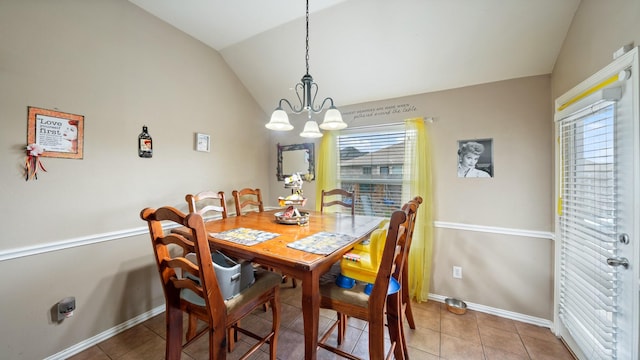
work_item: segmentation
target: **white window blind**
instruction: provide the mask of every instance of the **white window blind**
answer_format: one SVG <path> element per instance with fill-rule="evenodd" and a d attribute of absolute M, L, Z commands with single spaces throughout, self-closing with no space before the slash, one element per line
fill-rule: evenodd
<path fill-rule="evenodd" d="M 339 136 L 337 142 L 339 154 L 339 172 L 338 179 L 343 189 L 355 192 L 356 203 L 355 208 L 357 214 L 388 216 L 395 210 L 401 207 L 403 170 L 405 154 L 405 133 L 402 126 L 384 126 L 371 129 L 357 129 L 346 132 Z"/>
<path fill-rule="evenodd" d="M 561 183 L 562 209 L 559 219 L 561 242 L 561 261 L 559 315 L 566 328 L 589 359 L 616 359 L 616 327 L 618 268 L 607 265 L 607 258 L 616 257 L 616 222 L 617 214 L 615 154 L 615 102 L 605 101 L 589 107 L 560 121 L 561 163 Z"/>

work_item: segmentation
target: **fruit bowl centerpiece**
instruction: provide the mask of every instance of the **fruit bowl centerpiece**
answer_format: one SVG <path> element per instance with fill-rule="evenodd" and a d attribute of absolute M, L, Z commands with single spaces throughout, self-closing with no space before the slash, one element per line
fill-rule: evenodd
<path fill-rule="evenodd" d="M 275 213 L 276 222 L 283 224 L 293 225 L 297 224 L 298 225 L 307 225 L 309 218 L 309 212 L 300 211 L 296 208 L 290 204 L 285 211 Z"/>

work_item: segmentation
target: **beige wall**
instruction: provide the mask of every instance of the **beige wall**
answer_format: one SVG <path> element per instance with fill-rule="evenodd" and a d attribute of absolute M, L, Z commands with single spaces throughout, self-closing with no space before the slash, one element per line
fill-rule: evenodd
<path fill-rule="evenodd" d="M 0 311 L 0 357 L 14 359 L 38 359 L 54 354 L 162 304 L 164 300 L 139 212 L 145 206 L 175 205 L 184 210 L 184 194 L 208 189 L 222 190 L 230 195 L 233 189 L 247 186 L 262 187 L 268 198 L 268 155 L 264 150 L 269 145 L 267 132 L 262 124 L 266 116 L 218 53 L 148 14 L 125 0 L 73 0 L 39 1 L 0 0 L 0 165 L 0 202 L 2 209 L 0 247 L 0 271 L 4 275 L 2 307 Z M 26 142 L 28 105 L 85 115 L 84 160 L 42 158 L 48 172 L 40 174 L 38 180 L 25 182 L 22 173 Z M 74 316 L 59 324 L 50 322 L 49 310 L 58 300 L 75 295 L 78 307 Z M 15 258 L 20 249 L 33 248 L 36 253 L 44 251 L 48 245 L 102 238 L 106 234 L 116 238 L 105 242 Z M 143 125 L 147 125 L 154 142 L 154 156 L 150 159 L 138 159 L 136 141 Z M 212 152 L 206 153 L 193 151 L 195 132 L 211 134 Z"/>
<path fill-rule="evenodd" d="M 516 233 L 529 231 L 546 232 L 551 231 L 552 205 L 548 196 L 552 191 L 551 173 L 552 163 L 549 76 L 537 76 L 429 94 L 424 97 L 426 114 L 437 118 L 431 127 L 434 162 L 434 217 L 436 221 L 460 224 L 504 228 Z M 452 229 L 441 227 L 436 229 L 434 243 L 434 264 L 431 293 L 455 297 L 482 305 L 544 319 L 552 319 L 552 255 L 553 243 L 549 239 Z M 457 140 L 493 138 L 494 177 L 490 179 L 474 179 L 456 178 Z M 463 280 L 451 278 L 454 264 L 463 268 Z"/>
<path fill-rule="evenodd" d="M 552 95 L 555 99 L 603 68 L 613 61 L 613 53 L 622 46 L 630 44 L 634 46 L 640 45 L 640 0 L 611 0 L 607 1 L 593 0 L 582 0 L 568 33 L 552 74 Z M 640 343 L 640 335 L 636 332 L 636 341 Z M 640 179 L 635 179 L 635 184 L 639 183 Z"/>
<path fill-rule="evenodd" d="M 33 247 L 37 252 L 52 244 L 116 233 L 140 233 L 143 225 L 137 216 L 142 207 L 170 204 L 182 207 L 184 193 L 209 189 L 229 191 L 243 186 L 262 187 L 267 202 L 287 193 L 275 179 L 275 145 L 303 142 L 295 133 L 268 136 L 262 125 L 267 119 L 217 53 L 124 1 L 38 1 L 0 0 L 0 160 L 0 198 L 3 234 L 0 240 L 0 270 L 5 275 L 3 307 L 0 311 L 0 348 L 8 359 L 34 359 L 52 355 L 163 303 L 146 235 L 124 236 L 111 241 L 12 259 L 19 249 Z M 611 53 L 624 44 L 640 40 L 640 3 L 635 0 L 582 0 L 551 78 L 538 76 L 340 108 L 345 112 L 392 104 L 413 103 L 417 109 L 412 113 L 367 119 L 347 119 L 352 126 L 403 119 L 404 115 L 435 117 L 429 127 L 433 141 L 435 220 L 439 222 L 547 232 L 552 229 L 552 100 L 611 61 Z M 442 225 L 435 230 L 432 293 L 545 319 L 552 319 L 552 241 L 524 236 L 457 230 Z M 26 137 L 26 110 L 29 105 L 85 115 L 85 147 L 84 160 L 42 159 L 48 170 L 36 181 L 24 182 L 21 173 Z M 455 178 L 455 141 L 470 138 L 494 138 L 496 177 L 491 180 Z M 74 316 L 59 324 L 50 323 L 48 310 L 61 298 L 75 295 L 79 306 Z M 134 142 L 144 123 L 154 138 L 154 158 L 138 159 Z M 194 131 L 212 135 L 213 152 L 200 154 L 192 150 Z M 463 266 L 463 280 L 454 280 L 451 276 L 452 265 Z M 315 182 L 304 187 L 306 195 L 313 196 Z"/>
<path fill-rule="evenodd" d="M 624 45 L 631 44 L 635 46 L 640 45 L 640 1 L 634 0 L 582 0 L 574 18 L 554 68 L 552 76 L 552 94 L 554 99 L 578 84 L 611 62 L 613 53 Z"/>
<path fill-rule="evenodd" d="M 353 127 L 401 121 L 414 116 L 434 117 L 434 122 L 428 124 L 433 149 L 434 219 L 437 223 L 450 223 L 484 229 L 491 227 L 504 228 L 513 233 L 540 232 L 549 234 L 552 228 L 553 207 L 551 203 L 552 137 L 550 82 L 549 76 L 536 76 L 388 100 L 340 107 L 346 121 Z M 466 301 L 548 320 L 552 319 L 553 301 L 552 255 L 553 243 L 550 239 L 453 229 L 444 226 L 436 228 L 434 243 L 434 263 L 430 294 L 457 297 Z M 457 179 L 457 141 L 461 140 L 493 138 L 495 178 L 489 179 Z M 275 169 L 275 143 L 289 144 L 308 141 L 298 136 L 304 122 L 304 118 L 291 118 L 297 129 L 289 133 L 272 133 L 272 155 L 271 166 Z M 371 109 L 384 109 L 390 107 L 401 109 L 411 108 L 411 111 L 378 115 L 381 111 L 365 111 Z M 282 184 L 271 177 L 272 194 L 287 194 Z M 463 267 L 463 280 L 452 279 L 452 269 L 454 265 Z M 305 183 L 305 194 L 314 201 L 315 182 Z M 371 116 L 358 118 L 355 114 L 363 111 Z M 314 206 L 311 200 L 308 207 Z"/>

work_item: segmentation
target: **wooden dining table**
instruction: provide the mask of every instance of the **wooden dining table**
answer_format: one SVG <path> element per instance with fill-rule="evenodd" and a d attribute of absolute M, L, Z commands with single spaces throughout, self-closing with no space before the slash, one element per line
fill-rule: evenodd
<path fill-rule="evenodd" d="M 285 274 L 296 278 L 302 281 L 302 305 L 305 345 L 305 359 L 316 359 L 317 350 L 320 300 L 319 286 L 321 277 L 357 243 L 368 237 L 372 231 L 385 219 L 381 217 L 335 213 L 323 213 L 304 210 L 310 214 L 306 225 L 290 224 L 283 224 L 276 221 L 275 213 L 283 210 L 261 212 L 251 212 L 244 215 L 209 221 L 205 223 L 212 247 L 234 257 L 251 261 L 267 267 L 273 267 Z M 322 232 L 350 236 L 350 241 L 329 254 L 318 254 L 292 248 L 286 245 Z M 274 238 L 249 246 L 216 238 L 218 233 L 240 228 L 256 230 L 278 234 Z"/>

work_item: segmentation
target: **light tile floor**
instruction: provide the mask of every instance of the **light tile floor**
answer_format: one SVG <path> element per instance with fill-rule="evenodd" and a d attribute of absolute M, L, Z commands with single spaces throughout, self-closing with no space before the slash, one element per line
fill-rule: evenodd
<path fill-rule="evenodd" d="M 406 334 L 411 358 L 423 360 L 442 359 L 453 359 L 468 360 L 473 359 L 496 360 L 536 359 L 573 360 L 571 354 L 549 329 L 469 310 L 463 316 L 449 313 L 443 303 L 430 301 L 426 303 L 413 304 L 416 329 L 412 330 L 405 324 Z M 95 360 L 148 360 L 164 358 L 164 313 L 151 319 L 90 348 L 72 357 L 72 360 L 90 359 Z M 278 347 L 278 360 L 302 359 L 304 354 L 304 334 L 301 310 L 300 287 L 292 288 L 289 284 L 281 287 L 281 301 L 282 317 Z M 351 318 L 343 350 L 367 359 L 368 342 L 366 323 Z M 260 333 L 270 327 L 271 313 L 258 310 L 242 321 L 243 326 Z M 204 336 L 183 350 L 182 358 L 186 360 L 208 359 L 208 339 Z M 236 348 L 227 358 L 236 359 L 250 347 L 251 338 L 243 336 Z M 324 332 L 335 318 L 334 312 L 321 309 L 320 334 Z M 268 359 L 268 348 L 264 345 L 251 359 Z M 319 348 L 318 359 L 335 359 L 340 358 L 329 352 Z M 331 340 L 335 343 L 335 335 Z"/>

